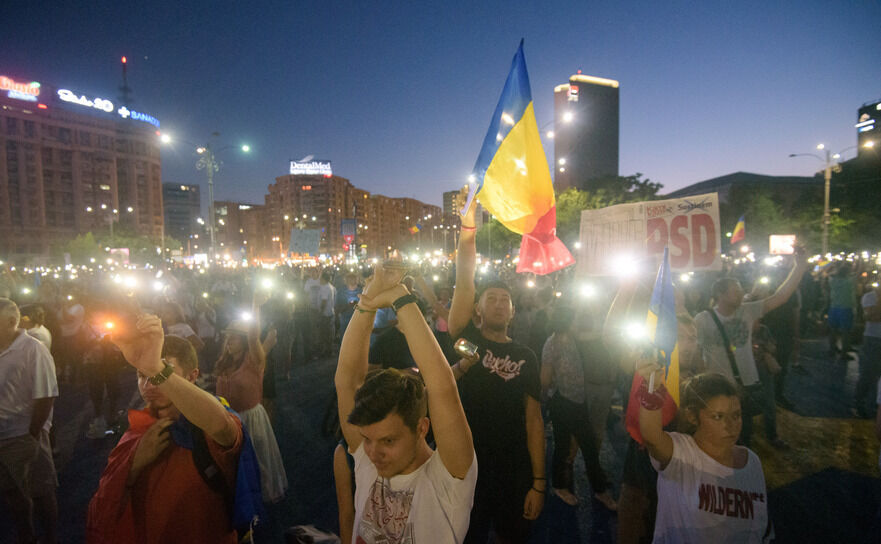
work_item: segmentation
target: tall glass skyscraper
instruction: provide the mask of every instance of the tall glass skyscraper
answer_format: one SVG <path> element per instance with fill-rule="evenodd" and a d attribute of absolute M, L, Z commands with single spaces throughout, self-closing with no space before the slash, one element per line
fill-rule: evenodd
<path fill-rule="evenodd" d="M 614 80 L 584 75 L 580 71 L 570 77 L 568 84 L 558 85 L 554 90 L 555 119 L 554 124 L 554 185 L 559 192 L 572 186 L 582 190 L 591 190 L 591 181 L 603 177 L 619 175 L 619 82 Z"/>

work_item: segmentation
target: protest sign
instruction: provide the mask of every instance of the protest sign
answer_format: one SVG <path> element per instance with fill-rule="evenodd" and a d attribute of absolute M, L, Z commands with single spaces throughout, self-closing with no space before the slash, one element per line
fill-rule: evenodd
<path fill-rule="evenodd" d="M 670 248 L 670 266 L 673 271 L 721 270 L 722 266 L 720 252 L 721 248 L 718 197 L 716 192 L 692 197 L 622 204 L 601 209 L 582 211 L 580 237 L 581 247 L 578 258 L 578 269 L 582 274 L 597 275 L 618 274 L 620 266 L 630 266 L 621 262 L 622 256 L 629 256 L 624 262 L 648 261 L 646 269 L 656 268 L 666 246 Z"/>
<path fill-rule="evenodd" d="M 320 231 L 311 229 L 297 229 L 295 228 L 291 230 L 289 249 L 292 253 L 298 254 L 314 256 L 318 255 L 320 240 Z"/>

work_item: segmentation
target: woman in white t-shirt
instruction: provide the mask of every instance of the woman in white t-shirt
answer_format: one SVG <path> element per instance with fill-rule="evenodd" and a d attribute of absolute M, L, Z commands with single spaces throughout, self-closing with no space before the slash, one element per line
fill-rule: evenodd
<path fill-rule="evenodd" d="M 742 426 L 740 401 L 736 387 L 722 374 L 707 373 L 696 376 L 682 386 L 680 402 L 680 420 L 690 428 L 688 433 L 666 432 L 662 429 L 661 408 L 664 398 L 662 385 L 650 393 L 644 383 L 637 395 L 640 405 L 640 430 L 658 477 L 657 489 L 658 503 L 653 543 L 682 542 L 745 543 L 770 541 L 772 530 L 768 516 L 767 493 L 760 460 L 754 452 L 736 444 Z M 660 384 L 662 374 L 658 365 L 652 363 L 639 370 L 649 382 L 651 374 L 657 372 L 654 383 Z"/>

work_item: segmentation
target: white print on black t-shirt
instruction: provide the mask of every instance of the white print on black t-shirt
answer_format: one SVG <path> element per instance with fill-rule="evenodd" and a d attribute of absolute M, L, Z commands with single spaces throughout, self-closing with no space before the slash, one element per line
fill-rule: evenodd
<path fill-rule="evenodd" d="M 371 488 L 358 528 L 356 544 L 414 544 L 413 526 L 408 521 L 414 494 L 412 489 L 393 491 L 384 478 L 377 478 Z"/>
<path fill-rule="evenodd" d="M 751 492 L 734 488 L 725 487 L 702 483 L 699 488 L 699 509 L 720 515 L 744 519 L 754 519 L 754 501 L 764 502 L 764 493 Z"/>
<path fill-rule="evenodd" d="M 520 375 L 521 368 L 526 363 L 525 359 L 518 362 L 513 362 L 508 354 L 503 358 L 495 357 L 488 348 L 482 362 L 484 367 L 488 369 L 491 373 L 495 373 L 506 381 L 511 379 Z"/>

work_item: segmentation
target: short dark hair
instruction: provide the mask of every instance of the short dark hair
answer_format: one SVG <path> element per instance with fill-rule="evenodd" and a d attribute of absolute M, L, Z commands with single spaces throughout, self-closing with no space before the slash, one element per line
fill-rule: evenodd
<path fill-rule="evenodd" d="M 718 297 L 727 293 L 731 286 L 740 282 L 736 278 L 730 277 L 722 277 L 714 282 L 711 290 L 713 298 L 719 299 Z"/>
<path fill-rule="evenodd" d="M 367 376 L 365 383 L 356 391 L 354 408 L 347 418 L 348 423 L 357 426 L 367 426 L 381 421 L 393 413 L 397 413 L 412 431 L 416 432 L 419 420 L 427 415 L 427 401 L 425 389 L 421 379 L 415 375 L 395 369 L 372 370 Z"/>
<path fill-rule="evenodd" d="M 478 301 L 486 291 L 490 289 L 495 288 L 505 290 L 508 294 L 512 296 L 512 291 L 509 285 L 505 282 L 501 280 L 492 280 L 482 285 L 477 295 Z"/>
<path fill-rule="evenodd" d="M 43 307 L 38 304 L 28 304 L 20 307 L 20 311 L 22 318 L 27 317 L 32 322 L 37 325 L 43 325 L 45 320 L 45 313 Z"/>
<path fill-rule="evenodd" d="M 195 349 L 188 340 L 178 336 L 172 335 L 165 335 L 162 353 L 162 358 L 175 358 L 182 369 L 186 373 L 190 372 L 198 367 L 198 359 Z"/>
<path fill-rule="evenodd" d="M 696 416 L 706 405 L 711 399 L 719 396 L 734 397 L 740 398 L 740 392 L 733 382 L 723 375 L 718 373 L 701 373 L 684 382 L 682 388 L 680 408 L 683 412 L 690 412 Z M 694 432 L 694 427 L 689 424 L 683 429 L 687 432 Z"/>

